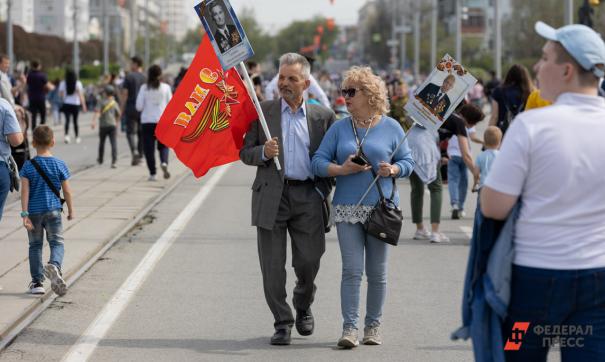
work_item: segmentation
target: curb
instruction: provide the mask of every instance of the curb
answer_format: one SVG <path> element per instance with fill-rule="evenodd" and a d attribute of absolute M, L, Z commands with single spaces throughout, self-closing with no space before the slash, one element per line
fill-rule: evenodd
<path fill-rule="evenodd" d="M 74 272 L 68 273 L 65 279 L 68 287 L 75 283 L 87 270 L 119 240 L 130 231 L 158 204 L 192 174 L 187 169 L 184 174 L 171 185 L 165 189 L 145 206 L 128 224 L 112 238 L 102 243 L 97 249 L 91 253 L 91 256 L 78 265 Z M 16 320 L 9 326 L 5 330 L 0 332 L 0 352 L 4 350 L 7 346 L 49 306 L 58 296 L 54 292 L 49 292 L 36 300 L 40 303 L 35 303 L 28 309 Z"/>

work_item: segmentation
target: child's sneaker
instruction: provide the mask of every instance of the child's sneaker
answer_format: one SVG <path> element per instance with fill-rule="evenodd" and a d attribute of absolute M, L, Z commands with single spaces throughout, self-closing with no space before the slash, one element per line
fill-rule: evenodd
<path fill-rule="evenodd" d="M 36 282 L 32 281 L 29 285 L 29 293 L 32 294 L 37 295 L 41 295 L 45 294 L 45 290 L 42 283 L 40 282 Z"/>
<path fill-rule="evenodd" d="M 69 135 L 65 135 L 65 136 L 64 140 L 66 144 L 69 144 L 71 140 Z"/>
<path fill-rule="evenodd" d="M 116 163 L 112 163 L 111 166 L 112 169 L 118 168 L 117 167 Z"/>
<path fill-rule="evenodd" d="M 62 296 L 66 294 L 67 290 L 67 286 L 65 282 L 62 277 L 60 270 L 58 269 L 56 265 L 49 263 L 44 268 L 44 275 L 50 280 L 51 284 L 51 288 L 58 296 Z"/>
<path fill-rule="evenodd" d="M 76 137 L 76 144 L 80 144 L 81 142 L 81 138 L 80 137 Z"/>

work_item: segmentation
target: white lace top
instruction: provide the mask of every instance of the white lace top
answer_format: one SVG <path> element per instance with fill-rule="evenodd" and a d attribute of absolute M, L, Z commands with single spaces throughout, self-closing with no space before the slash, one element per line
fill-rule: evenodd
<path fill-rule="evenodd" d="M 331 224 L 339 222 L 345 222 L 353 224 L 358 223 L 365 223 L 369 217 L 374 207 L 373 205 L 361 205 L 354 211 L 356 205 L 334 205 L 333 220 L 331 220 Z"/>

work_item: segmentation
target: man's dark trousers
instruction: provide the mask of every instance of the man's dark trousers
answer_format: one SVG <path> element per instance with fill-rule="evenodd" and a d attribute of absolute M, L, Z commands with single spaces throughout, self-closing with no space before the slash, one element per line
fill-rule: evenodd
<path fill-rule="evenodd" d="M 320 266 L 320 259 L 325 250 L 325 237 L 322 213 L 322 200 L 313 183 L 311 182 L 298 185 L 285 185 L 282 195 L 275 224 L 272 230 L 257 227 L 258 248 L 265 298 L 274 316 L 274 327 L 292 326 L 294 322 L 292 311 L 286 300 L 286 268 L 287 233 L 291 234 L 292 262 L 297 279 L 293 294 L 293 305 L 296 310 L 308 310 L 313 301 L 316 289 L 314 282 Z"/>

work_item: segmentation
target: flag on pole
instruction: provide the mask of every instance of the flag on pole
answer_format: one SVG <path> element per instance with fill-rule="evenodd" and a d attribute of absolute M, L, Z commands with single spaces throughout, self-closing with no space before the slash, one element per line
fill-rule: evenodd
<path fill-rule="evenodd" d="M 156 129 L 156 138 L 165 145 L 173 149 L 179 160 L 192 170 L 196 177 L 202 177 L 210 168 L 239 160 L 239 151 L 243 145 L 243 138 L 249 127 L 250 123 L 258 118 L 256 110 L 239 75 L 234 68 L 224 73 L 208 36 L 204 36 L 191 65 L 161 117 Z"/>

